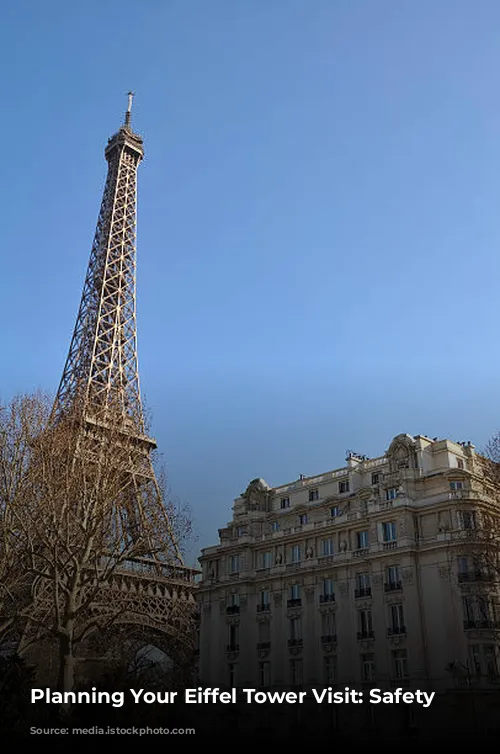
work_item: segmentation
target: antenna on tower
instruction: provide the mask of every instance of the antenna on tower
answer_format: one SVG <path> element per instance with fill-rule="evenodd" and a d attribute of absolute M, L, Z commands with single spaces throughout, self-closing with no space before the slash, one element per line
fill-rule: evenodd
<path fill-rule="evenodd" d="M 128 105 L 125 117 L 125 124 L 126 126 L 130 126 L 130 122 L 132 105 L 134 94 L 134 92 L 130 91 L 127 93 L 128 99 Z"/>

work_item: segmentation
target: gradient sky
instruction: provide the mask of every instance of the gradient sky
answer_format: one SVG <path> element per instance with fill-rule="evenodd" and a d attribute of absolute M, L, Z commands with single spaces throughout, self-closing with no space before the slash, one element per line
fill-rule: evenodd
<path fill-rule="evenodd" d="M 21 391 L 57 389 L 74 325 L 106 173 L 104 144 L 121 123 L 128 89 L 136 91 L 132 124 L 145 138 L 146 157 L 139 170 L 138 279 L 139 360 L 143 393 L 153 417 L 153 431 L 166 461 L 173 496 L 191 505 L 199 539 L 192 551 L 217 542 L 217 529 L 230 520 L 232 500 L 258 475 L 275 485 L 344 465 L 346 448 L 371 456 L 382 454 L 397 433 L 425 434 L 482 444 L 499 429 L 500 131 L 500 4 L 495 0 L 209 0 L 38 2 L 4 0 L 0 9 L 2 206 L 0 288 L 0 390 L 3 400 Z"/>

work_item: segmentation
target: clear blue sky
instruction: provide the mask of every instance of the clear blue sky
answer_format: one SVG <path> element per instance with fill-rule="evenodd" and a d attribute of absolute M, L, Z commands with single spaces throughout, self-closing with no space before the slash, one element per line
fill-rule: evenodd
<path fill-rule="evenodd" d="M 0 10 L 2 204 L 0 288 L 1 348 L 0 390 L 4 399 L 19 391 L 57 388 L 74 324 L 106 172 L 102 149 L 123 118 L 127 89 L 135 89 L 134 126 L 145 138 L 146 158 L 140 168 L 138 244 L 139 359 L 143 391 L 153 415 L 153 430 L 166 460 L 174 496 L 191 503 L 201 546 L 217 542 L 217 530 L 229 520 L 232 501 L 253 477 L 261 476 L 273 485 L 342 465 L 347 447 L 373 457 L 384 452 L 395 433 L 408 432 L 472 441 L 481 446 L 500 426 L 499 274 L 500 270 L 500 4 L 495 0 L 376 0 L 213 0 L 34 2 L 4 0 Z"/>

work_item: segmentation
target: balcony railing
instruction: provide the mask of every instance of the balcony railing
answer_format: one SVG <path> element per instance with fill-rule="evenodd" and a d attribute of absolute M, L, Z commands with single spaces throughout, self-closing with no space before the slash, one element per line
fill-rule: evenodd
<path fill-rule="evenodd" d="M 262 603 L 257 605 L 257 612 L 269 612 L 270 610 L 270 603 Z"/>
<path fill-rule="evenodd" d="M 458 581 L 462 583 L 465 582 L 476 582 L 481 581 L 485 582 L 494 580 L 493 574 L 489 573 L 485 571 L 468 571 L 458 573 Z"/>
<path fill-rule="evenodd" d="M 267 642 L 258 642 L 257 645 L 257 649 L 259 650 L 263 650 L 270 649 L 271 645 L 271 642 L 269 641 L 265 641 Z"/>
<path fill-rule="evenodd" d="M 500 621 L 496 620 L 474 620 L 470 621 L 464 621 L 464 630 L 477 629 L 487 629 L 491 630 L 500 629 Z"/>
<path fill-rule="evenodd" d="M 369 547 L 360 547 L 360 548 L 353 550 L 352 553 L 353 558 L 359 558 L 367 556 L 369 553 Z"/>
<path fill-rule="evenodd" d="M 402 590 L 402 582 L 400 581 L 388 581 L 390 582 L 385 582 L 384 587 L 385 592 L 389 592 L 400 591 Z"/>
<path fill-rule="evenodd" d="M 302 646 L 303 642 L 302 638 L 294 638 L 292 639 L 288 639 L 288 646 L 291 647 Z"/>
<path fill-rule="evenodd" d="M 231 644 L 226 645 L 226 651 L 229 652 L 234 652 L 239 651 L 239 644 L 235 643 Z"/>
<path fill-rule="evenodd" d="M 389 628 L 387 633 L 389 637 L 393 636 L 402 635 L 406 635 L 406 627 L 404 626 L 393 626 Z"/>
<path fill-rule="evenodd" d="M 323 594 L 319 596 L 319 601 L 321 604 L 326 603 L 335 602 L 335 595 L 333 594 Z"/>
<path fill-rule="evenodd" d="M 388 542 L 384 542 L 383 545 L 383 550 L 389 550 L 397 548 L 397 541 L 390 541 Z"/>
<path fill-rule="evenodd" d="M 358 631 L 357 634 L 357 638 L 358 640 L 369 639 L 373 639 L 374 637 L 374 631 L 372 630 L 366 630 L 362 631 Z"/>
<path fill-rule="evenodd" d="M 287 602 L 287 607 L 290 608 L 299 607 L 303 604 L 301 598 L 294 598 L 292 599 L 288 599 Z"/>
<path fill-rule="evenodd" d="M 322 635 L 321 638 L 321 643 L 323 644 L 336 642 L 336 635 L 332 634 L 328 635 Z"/>
<path fill-rule="evenodd" d="M 226 614 L 230 615 L 239 614 L 240 610 L 240 606 L 238 605 L 230 605 L 226 607 Z"/>
<path fill-rule="evenodd" d="M 355 597 L 356 599 L 361 598 L 371 597 L 371 587 L 367 587 L 363 588 L 357 589 L 355 591 Z"/>

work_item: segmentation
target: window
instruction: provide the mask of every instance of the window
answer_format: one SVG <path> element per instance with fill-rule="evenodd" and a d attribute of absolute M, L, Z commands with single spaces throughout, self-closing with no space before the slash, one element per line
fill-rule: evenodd
<path fill-rule="evenodd" d="M 463 481 L 450 481 L 449 486 L 450 486 L 450 490 L 455 491 L 459 491 L 463 490 L 464 486 Z"/>
<path fill-rule="evenodd" d="M 289 620 L 289 637 L 291 643 L 298 643 L 302 641 L 301 621 L 301 617 L 294 617 Z"/>
<path fill-rule="evenodd" d="M 405 634 L 405 628 L 403 606 L 402 604 L 396 604 L 390 606 L 390 622 L 389 635 Z"/>
<path fill-rule="evenodd" d="M 234 688 L 236 685 L 236 665 L 235 663 L 232 663 L 228 664 L 228 684 L 230 688 Z"/>
<path fill-rule="evenodd" d="M 459 458 L 457 458 L 457 467 L 460 469 L 464 469 L 464 460 Z"/>
<path fill-rule="evenodd" d="M 300 514 L 299 517 L 299 523 L 300 525 L 304 525 L 307 524 L 308 520 L 308 518 L 307 514 Z"/>
<path fill-rule="evenodd" d="M 335 637 L 336 633 L 336 624 L 335 615 L 332 611 L 328 613 L 323 613 L 322 618 L 322 636 L 323 640 L 333 641 Z"/>
<path fill-rule="evenodd" d="M 277 521 L 273 521 L 271 526 L 273 532 L 279 531 L 280 527 L 279 522 Z"/>
<path fill-rule="evenodd" d="M 369 682 L 374 680 L 375 674 L 375 657 L 373 653 L 366 653 L 361 655 L 361 664 L 362 680 L 365 682 Z"/>
<path fill-rule="evenodd" d="M 237 593 L 231 593 L 229 596 L 229 605 L 232 606 L 239 606 L 240 602 L 239 601 L 239 594 Z"/>
<path fill-rule="evenodd" d="M 385 493 L 385 497 L 386 501 L 391 501 L 397 498 L 397 492 L 398 492 L 397 488 L 392 488 L 386 489 Z"/>
<path fill-rule="evenodd" d="M 271 567 L 272 565 L 272 553 L 268 551 L 266 552 L 261 553 L 261 568 L 266 569 Z"/>
<path fill-rule="evenodd" d="M 322 584 L 322 595 L 320 595 L 320 602 L 334 601 L 334 583 L 332 578 L 324 578 Z"/>
<path fill-rule="evenodd" d="M 373 635 L 372 618 L 372 614 L 371 610 L 359 610 L 358 614 L 359 638 L 368 638 Z"/>
<path fill-rule="evenodd" d="M 338 506 L 333 506 L 330 510 L 330 516 L 333 518 L 338 517 L 340 514 L 341 516 L 340 511 Z"/>
<path fill-rule="evenodd" d="M 323 540 L 323 550 L 322 552 L 323 556 L 332 556 L 334 553 L 334 544 L 333 539 L 329 538 L 330 539 Z"/>
<path fill-rule="evenodd" d="M 467 511 L 458 511 L 457 513 L 459 528 L 463 530 L 472 530 L 476 529 L 476 519 L 474 511 Z"/>
<path fill-rule="evenodd" d="M 267 621 L 260 621 L 258 624 L 258 638 L 259 644 L 266 644 L 270 643 L 271 638 L 270 625 L 270 621 L 266 620 Z"/>
<path fill-rule="evenodd" d="M 370 577 L 368 572 L 362 572 L 356 574 L 356 578 L 355 597 L 367 597 L 371 595 Z"/>
<path fill-rule="evenodd" d="M 459 574 L 467 574 L 469 570 L 469 558 L 464 556 L 458 558 L 458 568 Z"/>
<path fill-rule="evenodd" d="M 360 531 L 362 532 L 357 532 L 356 539 L 357 537 L 357 549 L 361 549 L 368 548 L 369 546 L 369 532 L 367 531 Z"/>
<path fill-rule="evenodd" d="M 299 600 L 300 598 L 300 584 L 296 583 L 297 584 L 293 584 L 290 588 L 290 599 L 293 600 Z"/>
<path fill-rule="evenodd" d="M 385 585 L 386 591 L 392 591 L 397 590 L 401 588 L 401 584 L 400 571 L 398 565 L 389 566 L 386 570 L 386 580 Z"/>
<path fill-rule="evenodd" d="M 342 494 L 349 492 L 349 480 L 344 480 L 339 482 L 339 493 Z"/>
<path fill-rule="evenodd" d="M 229 627 L 229 642 L 228 649 L 235 651 L 239 649 L 239 624 L 231 624 Z"/>
<path fill-rule="evenodd" d="M 394 677 L 397 679 L 401 679 L 408 678 L 409 674 L 408 672 L 407 649 L 401 649 L 392 651 L 392 661 Z"/>
<path fill-rule="evenodd" d="M 499 674 L 498 652 L 494 645 L 483 645 L 483 655 L 485 672 L 490 680 L 498 680 Z"/>
<path fill-rule="evenodd" d="M 383 522 L 382 527 L 383 541 L 387 543 L 388 542 L 392 542 L 397 540 L 397 536 L 396 523 L 394 522 Z"/>
<path fill-rule="evenodd" d="M 280 503 L 280 507 L 281 509 L 285 509 L 290 507 L 290 498 L 288 497 L 284 497 L 286 498 L 281 498 Z"/>
<path fill-rule="evenodd" d="M 371 478 L 371 484 L 373 485 L 377 485 L 379 482 L 379 474 L 377 473 L 372 473 Z"/>
<path fill-rule="evenodd" d="M 324 681 L 325 685 L 330 685 L 336 681 L 337 673 L 337 659 L 335 655 L 330 655 L 323 658 L 324 676 Z"/>
<path fill-rule="evenodd" d="M 270 609 L 270 594 L 269 590 L 263 590 L 260 594 L 260 601 L 257 608 L 259 612 L 265 611 Z"/>
<path fill-rule="evenodd" d="M 245 527 L 238 527 L 237 530 L 236 535 L 237 533 L 237 537 L 241 537 L 245 535 L 246 534 L 246 530 Z"/>
<path fill-rule="evenodd" d="M 479 676 L 481 673 L 481 656 L 480 645 L 471 645 L 469 648 L 470 663 L 471 671 Z"/>
<path fill-rule="evenodd" d="M 311 489 L 309 492 L 309 502 L 311 502 L 319 500 L 319 493 L 318 489 Z"/>
<path fill-rule="evenodd" d="M 271 671 L 270 662 L 266 661 L 268 662 L 263 662 L 259 663 L 259 686 L 262 688 L 268 687 L 270 685 Z"/>
<path fill-rule="evenodd" d="M 301 659 L 295 659 L 290 661 L 290 666 L 291 686 L 299 686 L 302 684 L 303 674 L 303 665 Z"/>
<path fill-rule="evenodd" d="M 301 550 L 300 545 L 293 545 L 291 551 L 291 562 L 293 563 L 297 563 L 301 561 Z"/>
<path fill-rule="evenodd" d="M 473 623 L 475 618 L 475 605 L 472 597 L 466 596 L 462 598 L 463 613 L 464 615 L 464 621 L 469 623 Z"/>
<path fill-rule="evenodd" d="M 240 569 L 240 556 L 236 555 L 234 555 L 230 557 L 229 569 L 231 574 L 239 573 Z"/>

